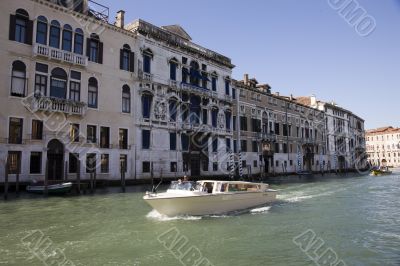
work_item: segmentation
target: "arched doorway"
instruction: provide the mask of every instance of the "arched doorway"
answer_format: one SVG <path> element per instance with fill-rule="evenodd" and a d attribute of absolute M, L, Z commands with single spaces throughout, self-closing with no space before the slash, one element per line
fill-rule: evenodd
<path fill-rule="evenodd" d="M 64 150 L 64 146 L 59 140 L 55 139 L 53 139 L 48 143 L 47 150 L 48 169 L 47 172 L 48 176 L 48 180 L 63 180 L 63 172 Z"/>

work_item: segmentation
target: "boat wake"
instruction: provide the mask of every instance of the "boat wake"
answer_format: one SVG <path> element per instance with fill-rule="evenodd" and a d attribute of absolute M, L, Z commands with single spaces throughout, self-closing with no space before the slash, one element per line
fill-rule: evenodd
<path fill-rule="evenodd" d="M 278 194 L 277 199 L 284 202 L 291 202 L 289 203 L 299 202 L 310 199 L 327 196 L 346 190 L 346 188 L 340 188 L 340 189 L 324 191 L 322 191 L 319 193 L 308 193 L 306 191 L 302 191 L 290 192 L 286 194 Z"/>
<path fill-rule="evenodd" d="M 188 221 L 199 220 L 203 218 L 200 216 L 194 216 L 182 215 L 171 217 L 161 214 L 155 210 L 152 210 L 151 212 L 146 215 L 146 218 L 153 220 L 160 221 L 167 221 L 182 220 L 186 220 Z"/>
<path fill-rule="evenodd" d="M 261 207 L 253 209 L 250 210 L 250 213 L 253 214 L 268 213 L 271 208 L 271 206 L 267 206 L 265 207 Z"/>

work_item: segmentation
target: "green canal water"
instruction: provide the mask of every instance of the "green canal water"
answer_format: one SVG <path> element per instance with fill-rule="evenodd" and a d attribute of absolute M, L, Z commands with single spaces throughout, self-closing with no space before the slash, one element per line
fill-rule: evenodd
<path fill-rule="evenodd" d="M 400 265 L 400 175 L 380 177 L 362 176 L 330 179 L 297 184 L 273 185 L 279 192 L 279 200 L 272 205 L 226 216 L 182 217 L 165 218 L 150 209 L 141 198 L 146 188 L 130 188 L 126 194 L 102 191 L 93 196 L 43 198 L 24 195 L 19 199 L 0 203 L 0 265 L 85 265 L 190 265 L 190 255 L 207 265 L 329 265 L 321 255 L 330 255 L 340 265 Z"/>

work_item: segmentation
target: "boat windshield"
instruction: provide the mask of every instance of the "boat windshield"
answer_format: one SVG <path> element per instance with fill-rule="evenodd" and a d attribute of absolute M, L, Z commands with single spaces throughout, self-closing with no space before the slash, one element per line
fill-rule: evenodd
<path fill-rule="evenodd" d="M 185 181 L 182 182 L 178 181 L 172 181 L 170 186 L 169 189 L 174 190 L 187 190 L 189 191 L 194 190 L 195 184 L 195 182 Z"/>

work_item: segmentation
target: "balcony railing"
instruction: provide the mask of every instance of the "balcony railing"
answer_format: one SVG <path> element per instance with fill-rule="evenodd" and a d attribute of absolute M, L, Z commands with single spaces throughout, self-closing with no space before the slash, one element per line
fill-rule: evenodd
<path fill-rule="evenodd" d="M 87 106 L 84 102 L 78 102 L 70 100 L 50 97 L 40 96 L 31 96 L 29 100 L 30 100 L 30 108 L 32 112 L 41 111 L 60 112 L 73 115 L 77 115 L 82 116 L 85 114 Z"/>
<path fill-rule="evenodd" d="M 257 138 L 263 141 L 270 142 L 276 141 L 276 135 L 271 133 L 259 132 L 261 133 L 257 133 Z"/>
<path fill-rule="evenodd" d="M 305 139 L 301 139 L 300 142 L 301 144 L 306 145 L 314 145 L 316 141 L 314 138 L 303 138 Z"/>
<path fill-rule="evenodd" d="M 34 46 L 34 48 L 33 52 L 35 56 L 41 56 L 46 57 L 49 59 L 55 60 L 72 64 L 86 67 L 88 63 L 88 58 L 85 56 L 66 51 L 61 50 L 59 49 L 36 43 Z"/>

